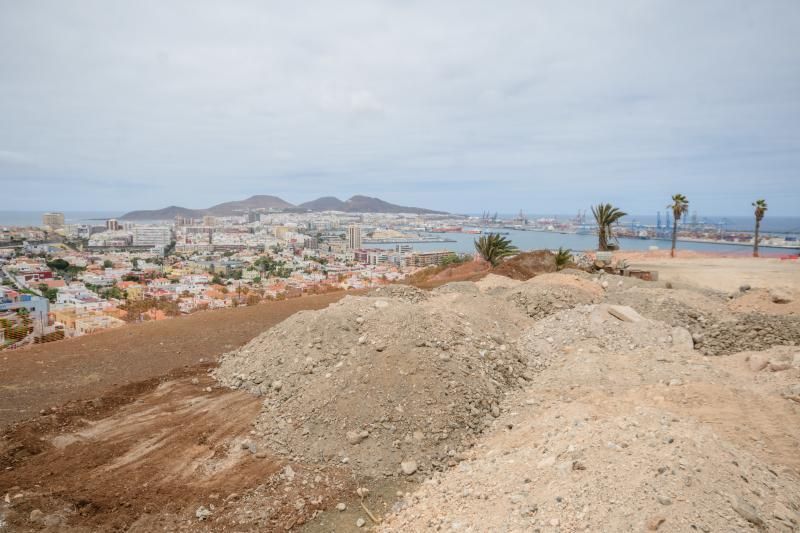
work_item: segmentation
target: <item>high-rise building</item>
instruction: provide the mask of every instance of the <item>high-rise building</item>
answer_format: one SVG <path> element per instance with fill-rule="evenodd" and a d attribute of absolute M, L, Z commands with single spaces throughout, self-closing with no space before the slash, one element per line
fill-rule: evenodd
<path fill-rule="evenodd" d="M 362 243 L 361 230 L 360 226 L 356 225 L 350 225 L 347 229 L 347 239 L 348 249 L 353 250 L 357 250 L 362 248 Z"/>
<path fill-rule="evenodd" d="M 170 226 L 135 226 L 133 232 L 133 246 L 143 246 L 163 248 L 170 245 L 172 241 L 172 232 Z"/>
<path fill-rule="evenodd" d="M 49 212 L 43 214 L 43 225 L 51 228 L 52 229 L 59 229 L 64 227 L 65 221 L 64 214 L 60 212 Z"/>
<path fill-rule="evenodd" d="M 121 229 L 121 225 L 117 219 L 108 219 L 105 224 L 106 230 L 111 231 L 117 231 Z"/>
<path fill-rule="evenodd" d="M 203 225 L 206 226 L 215 226 L 216 224 L 216 217 L 210 215 L 207 215 L 203 216 Z"/>

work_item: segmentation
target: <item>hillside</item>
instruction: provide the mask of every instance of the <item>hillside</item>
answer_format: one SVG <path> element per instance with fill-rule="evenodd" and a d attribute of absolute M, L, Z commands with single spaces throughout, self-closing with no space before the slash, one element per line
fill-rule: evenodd
<path fill-rule="evenodd" d="M 400 213 L 423 214 L 444 214 L 444 212 L 415 207 L 404 206 L 393 204 L 377 198 L 360 195 L 355 195 L 345 201 L 339 199 L 331 196 L 322 197 L 312 201 L 300 204 L 296 207 L 309 211 L 336 211 L 356 213 Z"/>
<path fill-rule="evenodd" d="M 401 213 L 424 214 L 443 214 L 443 212 L 420 208 L 396 205 L 377 198 L 358 195 L 352 197 L 346 201 L 342 201 L 335 197 L 330 196 L 322 197 L 312 201 L 302 203 L 296 206 L 278 197 L 270 195 L 255 195 L 244 200 L 225 202 L 203 209 L 191 209 L 178 206 L 170 206 L 162 209 L 152 210 L 140 210 L 128 212 L 119 218 L 126 220 L 169 220 L 179 216 L 189 218 L 200 218 L 205 215 L 222 216 L 233 216 L 242 214 L 250 210 L 280 209 L 318 212 L 325 211 L 337 211 L 355 213 Z"/>

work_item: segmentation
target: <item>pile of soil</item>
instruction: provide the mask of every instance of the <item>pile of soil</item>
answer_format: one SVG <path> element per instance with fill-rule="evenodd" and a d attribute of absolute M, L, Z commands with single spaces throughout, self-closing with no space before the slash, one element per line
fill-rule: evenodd
<path fill-rule="evenodd" d="M 444 284 L 459 281 L 478 281 L 491 271 L 491 265 L 485 261 L 479 259 L 455 265 L 432 267 L 421 270 L 407 277 L 403 282 L 416 287 L 427 289 L 435 288 Z"/>
<path fill-rule="evenodd" d="M 530 318 L 540 319 L 562 310 L 571 308 L 575 306 L 599 302 L 605 296 L 602 286 L 584 277 L 570 273 L 554 273 L 535 277 L 510 289 L 506 294 L 506 299 L 512 302 L 525 312 Z"/>
<path fill-rule="evenodd" d="M 510 394 L 501 415 L 455 468 L 435 475 L 415 492 L 398 501 L 379 530 L 385 532 L 433 530 L 480 531 L 797 531 L 800 527 L 800 412 L 794 383 L 800 375 L 800 352 L 794 347 L 773 348 L 766 352 L 744 353 L 722 358 L 707 358 L 685 346 L 625 346 L 637 333 L 656 341 L 666 325 L 649 321 L 632 324 L 607 324 L 592 333 L 590 315 L 574 308 L 539 321 L 533 330 L 552 335 L 559 351 L 535 377 L 535 386 Z M 584 330 L 583 334 L 568 333 L 572 328 Z"/>
<path fill-rule="evenodd" d="M 708 355 L 727 355 L 743 351 L 765 349 L 775 346 L 800 344 L 800 316 L 791 313 L 779 315 L 760 312 L 736 312 L 737 307 L 730 302 L 747 298 L 754 301 L 747 295 L 731 300 L 728 294 L 706 290 L 667 289 L 638 286 L 608 294 L 606 302 L 632 306 L 645 317 L 666 322 L 669 326 L 686 328 L 691 332 L 697 349 Z M 739 309 L 749 309 L 751 304 L 745 304 Z"/>
<path fill-rule="evenodd" d="M 423 475 L 446 467 L 475 434 L 481 432 L 491 417 L 499 415 L 499 405 L 506 391 L 520 386 L 530 378 L 515 342 L 528 318 L 505 301 L 481 294 L 472 283 L 458 283 L 439 288 L 427 297 L 410 304 L 407 291 L 398 293 L 396 289 L 385 291 L 391 297 L 348 297 L 320 312 L 300 312 L 238 350 L 223 355 L 215 377 L 225 385 L 262 395 L 264 407 L 255 426 L 256 436 L 278 452 L 306 462 L 350 465 L 358 474 L 370 476 Z"/>
<path fill-rule="evenodd" d="M 557 268 L 554 254 L 548 250 L 538 250 L 534 251 L 521 253 L 502 262 L 496 267 L 492 269 L 492 273 L 508 277 L 516 280 L 525 281 L 534 277 L 540 274 L 555 272 Z"/>
<path fill-rule="evenodd" d="M 565 352 L 572 352 L 592 354 L 610 351 L 620 354 L 642 349 L 657 350 L 661 352 L 694 350 L 691 334 L 685 329 L 680 327 L 671 327 L 665 323 L 646 319 L 628 307 L 601 304 L 581 306 L 556 313 L 538 321 L 522 338 L 523 351 L 528 358 L 528 365 L 539 370 L 547 367 L 553 359 L 562 358 Z M 635 320 L 631 322 L 621 320 L 610 313 L 610 309 L 620 310 Z"/>

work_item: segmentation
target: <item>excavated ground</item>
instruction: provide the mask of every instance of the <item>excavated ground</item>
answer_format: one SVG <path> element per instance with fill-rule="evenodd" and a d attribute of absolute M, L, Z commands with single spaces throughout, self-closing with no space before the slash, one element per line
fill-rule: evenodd
<path fill-rule="evenodd" d="M 0 531 L 155 531 L 353 531 L 376 526 L 386 531 L 597 531 L 650 530 L 667 531 L 800 530 L 800 326 L 791 289 L 776 296 L 756 288 L 730 294 L 686 285 L 566 271 L 520 281 L 490 273 L 477 282 L 459 280 L 428 291 L 398 285 L 343 299 L 322 309 L 297 313 L 208 364 L 192 366 L 47 408 L 41 415 L 7 426 L 0 442 Z"/>

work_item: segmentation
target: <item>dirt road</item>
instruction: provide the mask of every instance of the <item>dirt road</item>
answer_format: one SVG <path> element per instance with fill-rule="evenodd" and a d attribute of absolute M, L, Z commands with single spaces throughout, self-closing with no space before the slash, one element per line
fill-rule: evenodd
<path fill-rule="evenodd" d="M 136 324 L 83 337 L 36 346 L 26 349 L 0 353 L 0 427 L 36 415 L 42 410 L 73 400 L 102 396 L 118 385 L 145 380 L 168 373 L 173 369 L 208 361 L 224 352 L 242 345 L 258 334 L 299 310 L 323 308 L 342 297 L 343 292 L 265 303 L 254 306 L 202 312 L 174 319 Z"/>

